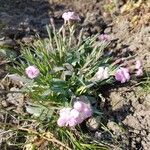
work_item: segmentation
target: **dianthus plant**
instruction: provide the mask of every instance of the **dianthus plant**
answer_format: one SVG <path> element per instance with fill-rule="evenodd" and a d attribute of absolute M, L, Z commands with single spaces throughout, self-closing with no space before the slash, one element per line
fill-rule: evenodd
<path fill-rule="evenodd" d="M 55 27 L 53 19 L 51 20 L 51 25 L 47 25 L 48 38 L 42 39 L 38 36 L 36 40 L 31 45 L 22 45 L 21 48 L 22 48 L 20 58 L 14 64 L 12 69 L 16 74 L 8 76 L 21 81 L 22 85 L 22 91 L 28 94 L 28 99 L 34 100 L 34 104 L 29 102 L 25 110 L 36 117 L 40 117 L 40 121 L 46 118 L 51 120 L 49 127 L 58 138 L 66 143 L 67 140 L 70 145 L 71 142 L 74 149 L 78 148 L 83 149 L 84 145 L 80 144 L 73 139 L 67 138 L 69 135 L 77 136 L 68 131 L 72 128 L 74 132 L 75 127 L 82 123 L 93 115 L 97 115 L 99 114 L 96 108 L 91 105 L 99 97 L 102 85 L 114 83 L 115 68 L 116 68 L 108 52 L 107 46 L 109 45 L 109 38 L 105 35 L 94 35 L 83 39 L 83 29 L 79 32 L 76 28 L 77 23 L 81 18 L 73 12 L 69 12 L 63 14 L 64 24 L 58 31 Z M 126 82 L 127 73 L 125 69 L 118 72 L 117 77 L 118 81 Z M 86 143 L 89 148 L 90 147 L 95 145 L 88 145 L 82 135 L 80 143 Z M 64 128 L 59 128 L 61 127 L 67 127 L 67 130 L 63 131 Z M 59 127 L 55 128 L 56 122 Z"/>
<path fill-rule="evenodd" d="M 65 142 L 69 141 L 68 145 L 72 144 L 73 149 L 86 149 L 85 145 L 90 147 L 95 145 L 88 145 L 82 136 L 77 136 L 77 131 L 75 135 L 70 132 L 70 128 L 75 131 L 75 127 L 79 125 L 94 115 L 98 115 L 97 108 L 93 107 L 92 103 L 97 100 L 101 94 L 102 86 L 106 84 L 112 84 L 116 80 L 122 83 L 128 82 L 130 79 L 130 72 L 129 68 L 119 67 L 121 66 L 116 67 L 112 59 L 109 55 L 110 54 L 107 48 L 109 44 L 109 36 L 105 34 L 97 34 L 83 39 L 84 34 L 82 29 L 76 31 L 77 23 L 80 19 L 76 13 L 72 12 L 67 12 L 63 14 L 64 24 L 59 30 L 56 29 L 53 20 L 51 20 L 51 25 L 47 25 L 48 38 L 42 39 L 39 36 L 31 45 L 23 45 L 22 47 L 20 59 L 14 63 L 13 71 L 19 74 L 8 76 L 22 81 L 22 90 L 27 93 L 29 99 L 34 100 L 39 104 L 30 105 L 26 107 L 26 111 L 35 116 L 42 117 L 42 119 L 50 117 L 51 121 L 48 126 L 59 139 Z M 143 73 L 141 61 L 138 60 L 135 67 L 137 76 L 141 76 Z M 75 140 L 76 135 L 82 144 L 77 143 Z M 56 122 L 59 127 L 55 128 Z M 65 128 L 58 128 L 61 127 L 68 127 L 63 130 Z"/>
<path fill-rule="evenodd" d="M 20 75 L 28 79 L 28 85 L 22 88 L 30 95 L 30 98 L 41 102 L 50 102 L 55 103 L 58 107 L 58 109 L 63 109 L 60 107 L 66 107 L 73 108 L 73 103 L 72 99 L 75 97 L 79 97 L 83 95 L 95 97 L 98 97 L 101 86 L 105 84 L 109 84 L 113 81 L 113 77 L 115 65 L 111 65 L 112 61 L 108 53 L 104 53 L 104 50 L 107 51 L 107 47 L 110 42 L 106 39 L 101 39 L 99 34 L 90 37 L 84 38 L 82 36 L 84 31 L 76 32 L 76 24 L 75 20 L 71 21 L 67 18 L 63 26 L 58 30 L 56 30 L 53 19 L 51 21 L 51 25 L 47 25 L 48 38 L 43 39 L 39 38 L 29 45 L 22 45 L 22 54 L 20 60 L 16 62 L 13 69 Z M 82 121 L 88 117 L 83 117 Z M 63 124 L 67 126 L 67 122 Z M 73 20 L 76 16 L 72 17 Z M 88 109 L 91 111 L 92 108 Z M 73 13 L 69 15 L 74 15 Z"/>

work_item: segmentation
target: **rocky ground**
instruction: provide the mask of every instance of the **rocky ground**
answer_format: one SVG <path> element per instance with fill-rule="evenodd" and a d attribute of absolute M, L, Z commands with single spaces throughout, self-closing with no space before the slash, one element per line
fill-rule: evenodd
<path fill-rule="evenodd" d="M 126 1 L 122 1 L 110 12 L 106 9 L 109 1 L 103 0 L 86 0 L 86 2 L 79 0 L 70 1 L 66 0 L 52 0 L 50 1 L 46 0 L 40 1 L 42 0 L 1 0 L 0 11 L 0 49 L 10 48 L 15 54 L 19 53 L 19 42 L 28 43 L 32 42 L 32 40 L 36 38 L 36 33 L 43 37 L 47 36 L 46 32 L 45 25 L 50 23 L 50 18 L 54 17 L 56 25 L 59 26 L 64 22 L 61 17 L 62 13 L 68 10 L 73 10 L 79 13 L 81 17 L 81 23 L 80 28 L 84 26 L 84 34 L 87 36 L 97 33 L 106 33 L 110 35 L 112 43 L 111 46 L 111 50 L 115 58 L 134 56 L 141 59 L 143 62 L 146 72 L 149 73 L 150 69 L 150 23 L 150 4 L 145 1 L 141 1 L 135 6 L 130 6 Z M 103 93 L 105 100 L 100 103 L 100 107 L 105 113 L 107 127 L 112 131 L 117 139 L 119 139 L 123 149 L 149 150 L 150 146 L 150 92 L 146 91 L 140 86 L 135 82 L 125 86 L 111 87 L 107 93 Z M 18 84 L 4 78 L 6 74 L 5 68 L 5 64 L 10 62 L 4 56 L 5 54 L 0 50 L 0 73 L 1 81 L 0 86 L 1 90 L 0 97 L 0 107 L 10 111 L 12 110 L 20 114 L 23 112 L 25 98 L 23 94 L 19 93 L 15 94 L 11 93 L 4 93 L 4 90 L 16 91 L 18 87 Z M 0 115 L 0 120 L 4 121 L 6 114 L 3 110 Z M 15 124 L 17 119 L 12 118 L 7 120 Z M 12 134 L 5 134 L 0 139 L 5 138 Z M 100 133 L 96 130 L 95 136 Z M 102 136 L 98 136 L 99 140 L 101 140 Z"/>

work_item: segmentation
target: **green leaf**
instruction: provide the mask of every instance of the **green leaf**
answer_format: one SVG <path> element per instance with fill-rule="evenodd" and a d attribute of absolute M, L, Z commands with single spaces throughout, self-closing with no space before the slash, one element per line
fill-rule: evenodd
<path fill-rule="evenodd" d="M 51 118 L 53 114 L 54 110 L 54 108 L 53 110 L 51 106 L 51 109 L 49 109 L 46 107 L 42 105 L 38 104 L 31 104 L 27 106 L 26 107 L 26 111 L 30 114 L 36 117 L 38 117 L 42 120 L 43 120 L 47 118 Z"/>
<path fill-rule="evenodd" d="M 13 59 L 17 57 L 17 53 L 13 50 L 12 49 L 8 49 L 4 48 L 6 49 L 2 48 L 4 49 L 0 49 L 0 56 L 4 58 L 12 60 Z"/>
<path fill-rule="evenodd" d="M 42 94 L 40 95 L 43 97 L 45 97 L 51 94 L 53 92 L 51 91 L 53 90 L 49 89 L 47 90 Z"/>
<path fill-rule="evenodd" d="M 66 68 L 62 67 L 54 67 L 52 71 L 54 72 L 58 72 L 64 70 Z"/>

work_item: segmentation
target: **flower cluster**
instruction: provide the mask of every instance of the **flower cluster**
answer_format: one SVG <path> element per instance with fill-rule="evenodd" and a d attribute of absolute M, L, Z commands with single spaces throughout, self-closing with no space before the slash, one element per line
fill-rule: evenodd
<path fill-rule="evenodd" d="M 121 82 L 122 83 L 128 82 L 130 79 L 130 75 L 129 70 L 128 68 L 120 67 L 115 73 L 115 78 L 116 80 Z M 98 80 L 103 80 L 108 79 L 110 75 L 109 72 L 109 68 L 107 67 L 99 67 L 98 71 L 96 73 L 93 78 L 95 81 L 95 79 Z M 33 79 L 39 76 L 40 72 L 38 68 L 35 66 L 30 66 L 26 68 L 25 71 L 25 72 L 28 77 L 28 78 Z M 143 74 L 142 64 L 140 60 L 137 60 L 135 66 L 136 72 L 136 76 L 142 76 Z"/>
<path fill-rule="evenodd" d="M 130 73 L 128 68 L 125 68 L 121 67 L 116 71 L 115 76 L 115 78 L 116 80 L 121 82 L 122 83 L 128 82 L 130 79 Z M 139 60 L 137 60 L 135 64 L 135 69 L 136 71 L 135 72 L 136 76 L 142 76 L 143 74 L 142 62 Z"/>
<path fill-rule="evenodd" d="M 88 105 L 90 104 L 87 104 L 81 101 L 76 101 L 73 106 L 73 108 L 65 108 L 61 109 L 59 115 L 60 113 L 60 116 L 57 122 L 58 126 L 62 127 L 65 126 L 73 127 L 76 126 L 76 125 L 81 123 L 86 119 L 90 117 L 91 117 L 92 113 L 92 110 L 90 106 Z"/>

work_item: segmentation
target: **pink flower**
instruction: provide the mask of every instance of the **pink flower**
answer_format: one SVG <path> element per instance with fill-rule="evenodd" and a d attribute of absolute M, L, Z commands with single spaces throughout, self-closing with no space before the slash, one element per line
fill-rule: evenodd
<path fill-rule="evenodd" d="M 109 35 L 105 34 L 102 34 L 98 36 L 98 39 L 102 41 L 109 41 L 110 39 Z"/>
<path fill-rule="evenodd" d="M 81 123 L 86 119 L 89 117 L 91 117 L 92 113 L 92 110 L 89 104 L 87 104 L 81 101 L 76 101 L 78 102 L 75 102 L 73 107 L 75 108 L 71 109 L 73 108 L 65 108 L 61 109 L 59 115 L 60 113 L 60 116 L 58 120 L 57 121 L 58 126 L 62 127 L 65 126 L 73 127 Z"/>
<path fill-rule="evenodd" d="M 40 73 L 39 69 L 35 66 L 30 66 L 26 68 L 25 71 L 26 75 L 31 79 L 32 79 L 36 78 L 39 74 Z"/>
<path fill-rule="evenodd" d="M 129 69 L 121 67 L 121 68 L 116 71 L 115 78 L 116 80 L 122 82 L 120 83 L 124 83 L 128 81 L 129 81 L 130 78 Z"/>
<path fill-rule="evenodd" d="M 83 120 L 83 118 L 81 118 L 81 112 L 77 111 L 79 110 L 73 109 L 70 111 L 70 117 L 67 124 L 71 127 L 76 126 L 76 125 L 81 123 Z"/>
<path fill-rule="evenodd" d="M 103 68 L 105 67 L 99 67 L 98 71 L 95 75 L 95 78 L 98 80 L 103 80 L 109 78 L 109 72 L 108 74 L 109 70 L 108 72 L 108 67 Z"/>
<path fill-rule="evenodd" d="M 62 16 L 62 18 L 66 21 L 64 22 L 72 20 L 75 21 L 80 21 L 81 20 L 79 16 L 74 12 L 65 12 Z"/>
<path fill-rule="evenodd" d="M 142 62 L 139 60 L 137 60 L 135 64 L 135 69 L 139 69 L 142 68 Z"/>
<path fill-rule="evenodd" d="M 143 72 L 142 68 L 138 68 L 140 69 L 136 70 L 136 76 L 139 77 L 143 75 Z"/>

